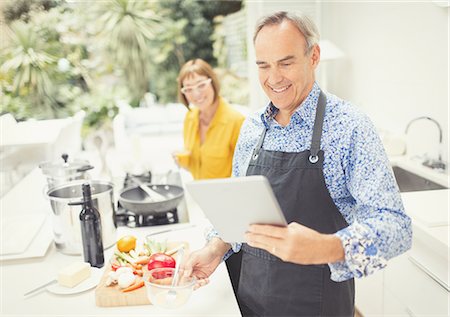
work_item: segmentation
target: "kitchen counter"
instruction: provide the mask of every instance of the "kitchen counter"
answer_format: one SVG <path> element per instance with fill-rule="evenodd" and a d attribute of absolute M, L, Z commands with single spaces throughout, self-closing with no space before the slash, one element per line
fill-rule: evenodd
<path fill-rule="evenodd" d="M 23 259 L 9 260 L 0 262 L 1 291 L 1 302 L 0 311 L 2 316 L 44 315 L 43 316 L 81 315 L 136 316 L 140 315 L 167 316 L 240 316 L 240 312 L 236 301 L 224 262 L 211 277 L 208 285 L 195 291 L 186 305 L 174 310 L 166 310 L 150 305 L 114 307 L 96 307 L 94 289 L 76 295 L 55 295 L 46 291 L 24 298 L 24 293 L 47 282 L 55 277 L 58 270 L 67 265 L 82 260 L 82 256 L 69 256 L 58 252 L 52 242 L 45 255 L 41 257 Z M 0 201 L 2 223 L 12 215 L 23 213 L 26 220 L 26 214 L 33 213 L 42 213 L 51 214 L 51 208 L 49 203 L 43 196 L 43 188 L 46 181 L 37 167 L 9 192 Z M 190 224 L 182 224 L 132 229 L 120 226 L 117 231 L 117 238 L 130 233 L 141 238 L 155 230 L 159 230 L 165 227 L 181 229 L 155 236 L 155 238 L 162 239 L 166 238 L 175 241 L 188 241 L 192 250 L 198 249 L 204 245 L 203 230 L 208 223 L 199 210 L 191 201 L 187 198 Z M 105 251 L 105 263 L 112 256 L 113 247 Z"/>

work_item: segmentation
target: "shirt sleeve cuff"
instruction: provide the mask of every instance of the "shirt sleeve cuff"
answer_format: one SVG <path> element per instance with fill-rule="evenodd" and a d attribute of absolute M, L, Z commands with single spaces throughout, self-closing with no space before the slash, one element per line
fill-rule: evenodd
<path fill-rule="evenodd" d="M 219 237 L 219 235 L 217 231 L 211 226 L 209 227 L 207 227 L 204 232 L 204 236 L 207 242 L 209 242 L 212 238 L 217 237 Z"/>
<path fill-rule="evenodd" d="M 380 255 L 378 249 L 371 236 L 371 232 L 364 226 L 358 223 L 353 223 L 352 225 L 337 232 L 336 234 L 340 239 L 344 248 L 345 257 L 344 261 L 329 264 L 332 280 L 338 282 L 347 280 L 353 278 L 359 278 L 370 275 L 386 266 L 387 260 Z"/>
<path fill-rule="evenodd" d="M 224 261 L 228 259 L 232 254 L 237 253 L 240 251 L 242 244 L 240 243 L 231 243 L 232 248 L 228 250 L 228 252 L 224 255 L 223 260 Z"/>

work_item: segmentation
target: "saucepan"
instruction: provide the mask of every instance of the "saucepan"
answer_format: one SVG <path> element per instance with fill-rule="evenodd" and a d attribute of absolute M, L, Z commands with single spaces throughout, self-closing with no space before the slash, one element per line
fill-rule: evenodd
<path fill-rule="evenodd" d="M 75 180 L 86 180 L 90 178 L 87 172 L 95 167 L 91 166 L 88 161 L 82 160 L 68 160 L 68 154 L 65 153 L 60 156 L 64 160 L 50 161 L 42 162 L 39 166 L 42 170 L 43 174 L 47 177 L 48 186 L 49 190 L 58 186 L 63 185 Z"/>
<path fill-rule="evenodd" d="M 115 212 L 114 203 L 113 184 L 108 182 L 91 180 L 90 181 L 82 180 L 77 180 L 48 190 L 46 195 L 50 202 L 53 213 L 53 225 L 54 239 L 57 250 L 65 254 L 75 255 L 82 253 L 81 233 L 79 215 L 82 209 L 81 205 L 72 205 L 72 203 L 83 201 L 82 188 L 82 184 L 89 182 L 92 193 L 92 200 L 94 207 L 99 211 L 101 218 L 103 246 L 107 248 L 115 244 L 116 240 L 116 230 L 113 219 Z"/>
<path fill-rule="evenodd" d="M 184 191 L 182 187 L 174 185 L 145 183 L 151 190 L 155 191 L 164 197 L 166 199 L 154 199 L 151 197 L 138 185 L 131 186 L 124 189 L 119 196 L 119 201 L 122 207 L 133 212 L 138 212 L 142 214 L 149 214 L 169 211 L 175 209 L 184 197 Z"/>

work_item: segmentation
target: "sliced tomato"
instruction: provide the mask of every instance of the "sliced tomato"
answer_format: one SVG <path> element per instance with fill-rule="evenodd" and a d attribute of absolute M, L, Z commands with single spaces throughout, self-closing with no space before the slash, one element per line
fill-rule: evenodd
<path fill-rule="evenodd" d="M 171 268 L 163 268 L 151 272 L 153 279 L 160 280 L 161 280 L 172 277 L 173 275 L 173 271 L 175 271 Z"/>

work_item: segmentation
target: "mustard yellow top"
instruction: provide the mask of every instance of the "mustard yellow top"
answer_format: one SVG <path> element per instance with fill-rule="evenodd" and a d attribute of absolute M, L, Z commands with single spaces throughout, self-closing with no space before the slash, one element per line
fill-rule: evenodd
<path fill-rule="evenodd" d="M 219 105 L 207 131 L 204 143 L 200 145 L 199 122 L 199 109 L 193 106 L 186 115 L 184 123 L 184 145 L 186 150 L 191 152 L 188 160 L 179 160 L 179 165 L 190 171 L 194 179 L 222 178 L 231 176 L 233 155 L 239 134 L 241 126 L 245 118 L 242 114 L 232 108 L 226 101 L 219 97 Z"/>

